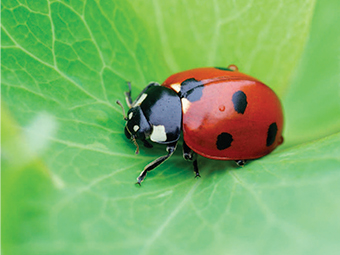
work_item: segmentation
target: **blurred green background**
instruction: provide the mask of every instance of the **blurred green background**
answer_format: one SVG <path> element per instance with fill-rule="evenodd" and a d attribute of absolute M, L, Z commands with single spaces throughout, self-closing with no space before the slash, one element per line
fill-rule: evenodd
<path fill-rule="evenodd" d="M 1 153 L 1 241 L 3 254 L 254 254 L 339 254 L 340 214 L 340 4 L 339 0 L 269 1 L 180 1 L 70 0 L 54 1 L 2 0 L 1 5 Z M 125 139 L 123 132 L 124 123 L 119 106 L 115 104 L 116 99 L 124 100 L 123 93 L 127 88 L 126 81 L 132 81 L 134 98 L 149 81 L 161 82 L 173 73 L 191 68 L 209 66 L 227 66 L 235 63 L 242 72 L 255 76 L 273 88 L 282 100 L 285 113 L 285 143 L 268 156 L 251 162 L 242 169 L 232 163 L 198 158 L 202 179 L 193 179 L 192 165 L 182 160 L 180 148 L 172 158 L 148 176 L 142 187 L 133 186 L 135 179 L 146 164 L 166 152 L 162 146 L 157 146 L 152 150 L 142 148 L 139 156 L 134 154 L 134 145 Z"/>

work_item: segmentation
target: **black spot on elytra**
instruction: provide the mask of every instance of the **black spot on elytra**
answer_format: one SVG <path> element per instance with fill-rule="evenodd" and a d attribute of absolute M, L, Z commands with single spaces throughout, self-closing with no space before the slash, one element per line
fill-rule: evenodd
<path fill-rule="evenodd" d="M 193 78 L 188 78 L 190 79 L 187 79 L 181 83 L 181 88 L 179 94 L 180 97 L 182 98 L 186 98 L 191 102 L 198 101 L 202 96 L 203 87 L 204 87 L 202 82 L 197 80 Z"/>
<path fill-rule="evenodd" d="M 245 112 L 247 105 L 247 98 L 246 94 L 242 91 L 238 91 L 234 93 L 232 97 L 232 103 L 233 101 L 235 111 L 242 114 Z"/>
<path fill-rule="evenodd" d="M 266 146 L 270 146 L 274 143 L 278 129 L 277 126 L 277 125 L 275 122 L 271 124 L 268 129 L 267 135 Z"/>
<path fill-rule="evenodd" d="M 228 133 L 224 132 L 219 135 L 218 135 L 217 139 L 216 144 L 218 150 L 222 150 L 226 149 L 231 146 L 231 144 L 233 140 L 232 135 Z"/>
<path fill-rule="evenodd" d="M 197 87 L 194 89 L 190 90 L 187 94 L 186 98 L 191 102 L 194 102 L 200 100 L 201 96 L 202 98 L 203 91 L 202 93 L 203 89 L 203 86 L 199 86 L 201 87 Z"/>
<path fill-rule="evenodd" d="M 222 67 L 214 67 L 214 68 L 225 71 L 235 71 L 233 70 L 228 68 Z"/>

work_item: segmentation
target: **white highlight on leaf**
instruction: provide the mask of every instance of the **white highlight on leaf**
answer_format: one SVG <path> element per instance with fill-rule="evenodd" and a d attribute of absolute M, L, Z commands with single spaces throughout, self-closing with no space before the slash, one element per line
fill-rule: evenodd
<path fill-rule="evenodd" d="M 47 148 L 50 141 L 49 138 L 54 136 L 57 130 L 57 123 L 55 119 L 52 115 L 45 113 L 39 113 L 25 129 L 24 134 L 26 138 L 27 144 L 30 152 L 38 154 L 45 150 Z"/>
<path fill-rule="evenodd" d="M 54 174 L 52 174 L 51 177 L 52 177 L 52 181 L 55 187 L 59 189 L 63 189 L 65 186 L 65 184 L 63 180 L 58 176 Z"/>
<path fill-rule="evenodd" d="M 141 104 L 145 99 L 148 95 L 145 93 L 143 93 L 138 100 L 134 103 L 133 107 L 138 106 L 142 105 Z"/>
<path fill-rule="evenodd" d="M 153 130 L 150 137 L 151 141 L 156 142 L 162 142 L 166 141 L 167 137 L 166 135 L 165 128 L 163 125 L 159 125 L 157 126 L 153 126 Z"/>

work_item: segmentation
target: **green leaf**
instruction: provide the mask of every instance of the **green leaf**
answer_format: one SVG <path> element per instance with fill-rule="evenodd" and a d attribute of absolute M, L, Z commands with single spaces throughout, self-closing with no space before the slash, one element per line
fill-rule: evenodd
<path fill-rule="evenodd" d="M 287 128 L 286 133 L 292 143 L 299 143 L 305 141 L 311 141 L 324 136 L 334 133 L 339 132 L 340 128 L 340 63 L 339 58 L 340 54 L 338 49 L 340 44 L 340 27 L 337 26 L 339 19 L 338 11 L 340 10 L 340 3 L 337 1 L 332 1 L 328 4 L 323 4 L 319 3 L 316 10 L 309 42 L 306 47 L 303 58 L 296 73 L 293 81 L 284 101 L 285 105 L 287 120 Z"/>
<path fill-rule="evenodd" d="M 61 1 L 3 0 L 1 12 L 1 80 L 2 108 L 1 112 L 2 180 L 2 252 L 8 254 L 225 254 L 336 254 L 340 247 L 337 236 L 340 231 L 340 207 L 336 200 L 340 194 L 340 102 L 339 98 L 340 70 L 339 1 L 241 1 L 121 1 L 67 0 Z M 122 101 L 127 88 L 126 81 L 132 81 L 133 97 L 150 81 L 161 82 L 172 73 L 200 66 L 227 66 L 235 63 L 242 72 L 255 76 L 273 88 L 281 98 L 285 111 L 285 143 L 271 154 L 261 159 L 251 161 L 241 169 L 232 162 L 209 160 L 199 156 L 199 165 L 202 178 L 195 180 L 191 163 L 183 161 L 180 149 L 165 163 L 150 173 L 141 187 L 134 185 L 135 179 L 146 164 L 165 153 L 165 147 L 156 145 L 153 150 L 142 148 L 139 156 L 134 154 L 135 146 L 126 139 L 123 132 L 124 124 L 120 107 L 114 103 L 118 99 Z"/>

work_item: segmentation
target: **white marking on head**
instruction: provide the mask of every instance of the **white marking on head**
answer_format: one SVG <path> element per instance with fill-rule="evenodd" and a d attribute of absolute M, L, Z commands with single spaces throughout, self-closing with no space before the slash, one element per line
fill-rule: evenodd
<path fill-rule="evenodd" d="M 167 137 L 166 135 L 165 128 L 163 125 L 159 125 L 157 126 L 153 126 L 153 130 L 150 137 L 151 141 L 156 142 L 162 142 L 166 141 Z"/>
<path fill-rule="evenodd" d="M 138 106 L 142 105 L 141 104 L 145 99 L 148 95 L 145 93 L 143 93 L 139 98 L 133 105 L 133 107 Z"/>
<path fill-rule="evenodd" d="M 131 120 L 133 116 L 133 112 L 130 112 L 128 116 L 129 119 Z"/>
<path fill-rule="evenodd" d="M 182 105 L 182 109 L 184 115 L 188 110 L 190 107 L 191 103 L 188 99 L 184 98 L 181 99 Z"/>
<path fill-rule="evenodd" d="M 138 125 L 134 125 L 133 128 L 133 129 L 136 133 L 138 131 L 140 127 Z"/>
<path fill-rule="evenodd" d="M 179 83 L 173 83 L 175 84 L 171 84 L 170 87 L 175 91 L 178 93 L 179 92 L 181 88 L 181 84 Z"/>

